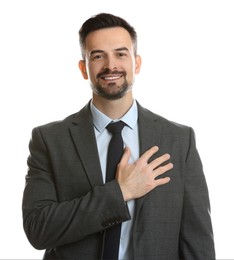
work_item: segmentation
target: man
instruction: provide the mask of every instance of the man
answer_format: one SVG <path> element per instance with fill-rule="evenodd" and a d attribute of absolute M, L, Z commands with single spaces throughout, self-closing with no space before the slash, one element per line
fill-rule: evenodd
<path fill-rule="evenodd" d="M 31 244 L 38 249 L 46 249 L 44 259 L 108 259 L 105 255 L 105 250 L 113 251 L 114 241 L 106 239 L 108 232 L 120 225 L 121 234 L 118 240 L 118 255 L 109 258 L 114 259 L 144 259 L 175 260 L 179 259 L 198 260 L 215 259 L 212 228 L 209 210 L 209 200 L 207 187 L 200 160 L 195 144 L 194 132 L 191 128 L 174 123 L 141 107 L 133 97 L 132 89 L 135 75 L 139 73 L 141 65 L 141 59 L 137 52 L 137 36 L 133 27 L 120 17 L 105 13 L 89 18 L 82 26 L 79 33 L 83 60 L 78 63 L 84 79 L 89 80 L 92 90 L 92 99 L 83 109 L 61 121 L 38 127 L 33 130 L 28 161 L 29 170 L 27 175 L 23 201 L 23 211 L 24 229 Z M 124 122 L 122 136 L 125 148 L 124 152 L 115 172 L 115 179 L 106 182 L 107 169 L 107 150 L 112 135 L 106 127 L 112 122 Z"/>

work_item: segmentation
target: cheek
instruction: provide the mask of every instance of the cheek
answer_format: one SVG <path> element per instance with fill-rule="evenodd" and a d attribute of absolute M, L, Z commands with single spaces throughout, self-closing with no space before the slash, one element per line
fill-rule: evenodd
<path fill-rule="evenodd" d="M 88 70 L 88 75 L 90 79 L 92 79 L 96 77 L 95 74 L 96 76 L 95 70 L 94 69 L 89 67 Z"/>
<path fill-rule="evenodd" d="M 134 76 L 136 69 L 135 64 L 131 63 L 130 63 L 128 67 L 129 68 L 128 71 L 127 75 L 128 73 L 128 77 L 132 78 Z"/>
<path fill-rule="evenodd" d="M 95 79 L 97 74 L 100 73 L 101 69 L 102 68 L 98 68 L 101 67 L 96 65 L 94 66 L 88 66 L 89 76 L 94 79 Z"/>

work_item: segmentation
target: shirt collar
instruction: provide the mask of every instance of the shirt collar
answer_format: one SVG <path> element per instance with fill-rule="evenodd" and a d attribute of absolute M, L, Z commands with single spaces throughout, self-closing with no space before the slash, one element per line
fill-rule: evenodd
<path fill-rule="evenodd" d="M 123 117 L 119 119 L 113 120 L 104 114 L 94 106 L 93 102 L 90 103 L 91 114 L 92 114 L 94 126 L 99 132 L 102 132 L 110 122 L 114 121 L 118 121 L 120 120 L 124 122 L 132 129 L 136 126 L 138 117 L 138 111 L 136 101 L 134 100 L 132 105 L 131 107 Z"/>

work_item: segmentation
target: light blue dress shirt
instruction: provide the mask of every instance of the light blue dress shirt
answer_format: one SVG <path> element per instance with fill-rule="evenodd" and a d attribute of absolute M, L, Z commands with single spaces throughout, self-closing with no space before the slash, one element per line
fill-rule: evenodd
<path fill-rule="evenodd" d="M 131 151 L 131 157 L 128 163 L 132 163 L 139 158 L 139 148 L 138 121 L 138 111 L 135 99 L 132 105 L 128 112 L 121 118 L 114 120 L 108 117 L 96 108 L 92 102 L 90 107 L 93 119 L 95 133 L 100 161 L 102 172 L 103 181 L 105 184 L 106 174 L 106 170 L 107 152 L 109 143 L 112 136 L 105 127 L 112 121 L 117 121 L 121 120 L 127 124 L 122 131 L 122 135 L 125 147 L 129 147 Z M 132 259 L 132 242 L 130 238 L 134 215 L 134 210 L 135 204 L 133 200 L 127 202 L 128 207 L 131 215 L 131 220 L 122 223 L 119 253 L 119 259 Z"/>

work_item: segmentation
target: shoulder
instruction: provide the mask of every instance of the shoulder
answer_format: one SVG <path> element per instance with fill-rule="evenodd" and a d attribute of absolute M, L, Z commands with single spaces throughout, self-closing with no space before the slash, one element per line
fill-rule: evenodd
<path fill-rule="evenodd" d="M 34 127 L 38 129 L 41 131 L 58 131 L 60 130 L 69 128 L 73 126 L 74 125 L 81 124 L 85 121 L 83 120 L 87 121 L 90 115 L 89 102 L 88 104 L 84 106 L 81 110 L 77 112 L 67 116 L 67 117 L 61 120 L 58 120 L 46 123 L 42 125 L 41 125 Z"/>
<path fill-rule="evenodd" d="M 146 122 L 150 122 L 153 121 L 158 125 L 160 125 L 165 132 L 171 132 L 180 134 L 181 133 L 182 134 L 186 132 L 190 132 L 192 129 L 192 127 L 187 125 L 176 122 L 171 120 L 151 111 L 144 107 L 142 107 L 138 102 L 138 107 L 139 117 L 142 121 Z M 143 121 L 142 119 L 143 117 Z"/>
<path fill-rule="evenodd" d="M 155 136 L 160 136 L 160 143 L 166 145 L 172 146 L 173 144 L 178 150 L 180 146 L 180 151 L 185 151 L 182 153 L 186 154 L 191 147 L 196 147 L 196 140 L 195 133 L 192 127 L 187 125 L 172 121 L 145 108 L 139 106 L 139 126 L 143 133 L 147 133 L 148 135 Z M 147 128 L 146 131 L 143 129 Z"/>

